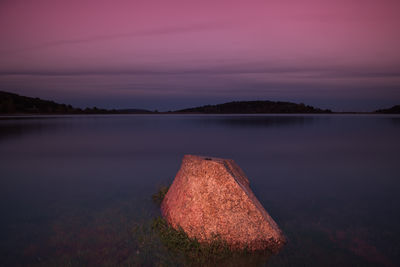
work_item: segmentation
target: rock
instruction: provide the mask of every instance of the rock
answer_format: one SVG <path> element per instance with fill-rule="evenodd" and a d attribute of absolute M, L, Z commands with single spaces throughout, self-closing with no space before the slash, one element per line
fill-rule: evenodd
<path fill-rule="evenodd" d="M 196 238 L 201 242 L 208 242 L 217 236 L 224 240 L 234 249 L 241 249 L 246 247 L 251 250 L 261 250 L 268 249 L 276 253 L 287 241 L 276 223 L 263 207 L 249 187 L 249 182 L 246 176 L 237 164 L 232 160 L 228 159 L 210 158 L 191 155 L 185 155 L 180 169 L 175 178 L 161 205 L 161 212 L 170 225 L 176 229 L 180 227 L 192 238 Z"/>

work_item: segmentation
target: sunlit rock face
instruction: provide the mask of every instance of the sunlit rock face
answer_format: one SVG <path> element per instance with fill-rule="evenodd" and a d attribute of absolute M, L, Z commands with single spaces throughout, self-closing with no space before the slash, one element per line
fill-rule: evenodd
<path fill-rule="evenodd" d="M 252 250 L 261 250 L 268 249 L 274 252 L 278 251 L 286 241 L 284 235 L 275 222 L 263 207 L 249 187 L 249 182 L 246 176 L 237 164 L 232 160 L 228 159 L 210 158 L 191 155 L 185 155 L 180 169 L 163 201 L 161 206 L 162 214 L 174 228 L 180 227 L 191 237 L 204 242 L 210 241 L 217 236 L 226 241 L 233 248 L 242 248 L 246 247 Z"/>

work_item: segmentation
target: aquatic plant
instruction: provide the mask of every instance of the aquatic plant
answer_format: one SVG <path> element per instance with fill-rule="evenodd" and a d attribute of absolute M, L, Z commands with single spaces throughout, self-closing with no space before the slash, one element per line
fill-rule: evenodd
<path fill-rule="evenodd" d="M 152 195 L 152 198 L 154 202 L 160 205 L 162 202 L 169 189 L 169 187 L 167 186 L 161 186 L 157 192 Z"/>
<path fill-rule="evenodd" d="M 153 220 L 152 229 L 158 233 L 161 243 L 177 258 L 181 260 L 186 264 L 195 265 L 214 264 L 223 262 L 225 260 L 240 256 L 249 255 L 249 251 L 245 249 L 241 250 L 232 250 L 226 242 L 222 240 L 217 236 L 209 243 L 200 242 L 196 239 L 189 237 L 181 228 L 177 230 L 170 226 L 165 219 L 161 217 L 158 217 Z"/>

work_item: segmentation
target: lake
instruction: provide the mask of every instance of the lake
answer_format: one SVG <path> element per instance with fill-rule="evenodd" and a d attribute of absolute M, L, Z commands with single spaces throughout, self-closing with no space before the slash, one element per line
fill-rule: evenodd
<path fill-rule="evenodd" d="M 396 115 L 95 115 L 91 116 L 78 115 L 74 116 L 46 116 L 0 117 L 0 266 L 30 265 L 39 266 L 95 265 L 99 264 L 118 265 L 183 265 L 169 253 L 151 232 L 144 230 L 138 235 L 137 230 L 160 214 L 159 208 L 150 197 L 163 185 L 169 185 L 178 171 L 183 155 L 192 154 L 233 159 L 244 171 L 256 196 L 285 233 L 289 241 L 280 253 L 260 261 L 254 261 L 251 256 L 242 260 L 241 265 L 294 266 L 400 266 L 400 116 Z"/>

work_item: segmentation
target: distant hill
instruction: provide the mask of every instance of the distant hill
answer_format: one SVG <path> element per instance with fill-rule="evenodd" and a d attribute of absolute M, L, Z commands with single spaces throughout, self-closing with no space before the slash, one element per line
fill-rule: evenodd
<path fill-rule="evenodd" d="M 141 109 L 101 109 L 96 107 L 83 109 L 74 107 L 70 105 L 57 103 L 52 101 L 18 95 L 18 94 L 0 91 L 0 114 L 87 114 L 152 114 L 160 112 Z M 198 107 L 183 109 L 171 112 L 164 113 L 192 113 L 215 114 L 250 114 L 281 113 L 331 113 L 331 110 L 324 110 L 307 105 L 288 102 L 260 101 L 236 101 L 222 104 L 212 105 L 207 105 Z M 375 111 L 379 113 L 399 113 L 400 106 L 395 106 L 390 109 Z"/>
<path fill-rule="evenodd" d="M 400 105 L 396 105 L 392 107 L 387 109 L 382 109 L 374 111 L 377 113 L 390 114 L 400 114 Z"/>
<path fill-rule="evenodd" d="M 159 113 L 156 111 L 151 111 L 143 109 L 116 109 L 111 111 L 115 112 L 113 113 L 124 114 L 144 114 Z"/>
<path fill-rule="evenodd" d="M 151 111 L 139 109 L 110 110 L 97 108 L 97 107 L 81 109 L 79 108 L 74 108 L 73 106 L 64 104 L 60 104 L 53 101 L 45 100 L 38 98 L 27 97 L 12 93 L 0 91 L 0 114 L 126 114 L 147 113 L 151 113 Z"/>
<path fill-rule="evenodd" d="M 263 101 L 236 101 L 222 104 L 214 105 L 209 105 L 192 108 L 184 109 L 175 112 L 182 113 L 195 113 L 218 114 L 237 114 L 278 113 L 331 113 L 331 110 L 324 110 L 310 106 L 302 104 L 298 104 L 289 102 L 285 102 Z"/>

